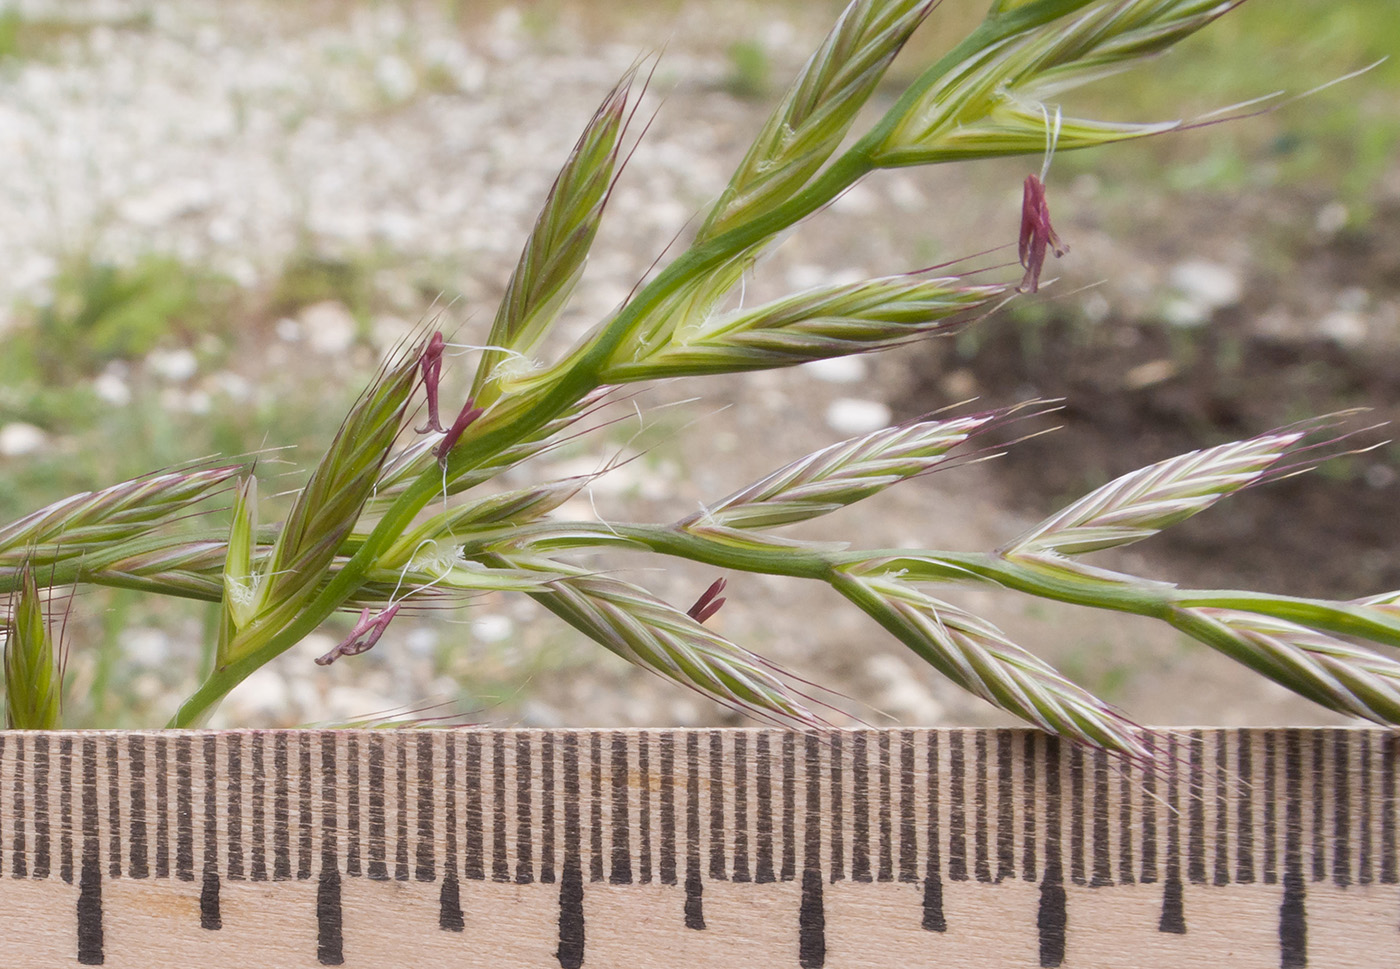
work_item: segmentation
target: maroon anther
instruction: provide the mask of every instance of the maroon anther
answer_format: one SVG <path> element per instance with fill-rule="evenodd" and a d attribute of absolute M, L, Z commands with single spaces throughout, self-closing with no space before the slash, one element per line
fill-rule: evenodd
<path fill-rule="evenodd" d="M 1069 251 L 1055 232 L 1051 223 L 1044 185 L 1035 174 L 1027 176 L 1024 184 L 1022 214 L 1019 242 L 1019 256 L 1021 265 L 1027 269 L 1018 291 L 1023 293 L 1036 293 L 1048 248 L 1057 258 Z"/>
<path fill-rule="evenodd" d="M 421 371 L 428 404 L 428 423 L 417 429 L 417 433 L 444 432 L 440 420 L 438 390 L 441 374 L 442 358 L 445 342 L 440 331 L 435 331 L 424 349 L 420 362 Z"/>
<path fill-rule="evenodd" d="M 370 609 L 364 609 L 359 620 L 348 636 L 328 652 L 314 661 L 319 665 L 328 666 L 341 656 L 356 655 L 366 652 L 376 644 L 400 608 L 400 603 L 394 603 L 377 615 L 372 617 Z"/>
<path fill-rule="evenodd" d="M 448 455 L 456 445 L 464 431 L 484 412 L 482 408 L 475 407 L 472 400 L 468 399 L 453 424 L 445 433 L 443 438 L 433 450 L 433 454 L 437 457 L 439 465 L 445 469 Z"/>
<path fill-rule="evenodd" d="M 696 621 L 702 624 L 719 611 L 727 599 L 719 595 L 726 586 L 726 579 L 720 578 L 710 585 L 706 590 L 687 611 L 687 615 Z"/>

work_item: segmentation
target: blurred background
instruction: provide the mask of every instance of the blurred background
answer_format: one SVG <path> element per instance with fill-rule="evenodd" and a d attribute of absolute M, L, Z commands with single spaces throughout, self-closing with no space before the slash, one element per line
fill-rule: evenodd
<path fill-rule="evenodd" d="M 7 0 L 0 14 L 0 522 L 84 489 L 209 455 L 297 445 L 260 464 L 264 495 L 298 487 L 387 348 L 429 318 L 465 343 L 480 342 L 552 175 L 605 91 L 640 55 L 658 58 L 641 114 L 652 122 L 621 178 L 564 335 L 578 334 L 610 310 L 722 186 L 777 97 L 841 9 L 835 0 L 593 0 L 372 2 L 368 0 Z M 1054 160 L 1047 181 L 1057 228 L 1072 251 L 1045 272 L 1059 279 L 953 337 L 892 353 L 781 372 L 656 387 L 609 428 L 536 464 L 539 475 L 587 474 L 616 456 L 636 457 L 563 510 L 574 516 L 670 521 L 828 442 L 976 397 L 980 405 L 1065 396 L 1056 431 L 1015 446 L 1005 458 L 916 481 L 817 523 L 807 534 L 878 545 L 990 550 L 1088 489 L 1151 461 L 1343 408 L 1372 407 L 1365 423 L 1400 417 L 1400 59 L 1267 114 Z M 351 624 L 333 625 L 259 672 L 228 699 L 218 724 L 268 726 L 357 720 L 397 708 L 505 726 L 735 724 L 723 709 L 624 664 L 523 600 L 484 595 L 454 612 L 399 618 L 374 651 L 322 669 L 312 664 Z M 1400 451 L 1391 444 L 1247 494 L 1103 564 L 1187 584 L 1350 598 L 1400 588 Z M 989 278 L 1014 283 L 1021 183 L 1039 158 L 878 174 L 791 235 L 747 284 L 751 299 L 942 263 L 978 253 Z M 1393 0 L 1252 0 L 1166 57 L 1066 98 L 1066 114 L 1122 120 L 1188 119 L 1281 89 L 1298 94 L 1400 51 Z M 1154 623 L 972 589 L 949 594 L 1144 723 L 1336 723 L 1330 716 Z M 783 580 L 730 575 L 729 604 L 712 622 L 731 638 L 833 690 L 837 722 L 982 725 L 1005 721 L 940 679 L 835 595 Z M 67 726 L 158 726 L 198 681 L 212 610 L 120 591 L 86 590 L 70 603 Z M 893 68 L 876 107 L 981 18 L 983 0 L 945 0 Z M 717 575 L 685 564 L 640 560 L 609 565 L 683 606 Z M 475 359 L 466 352 L 452 360 L 460 393 Z"/>

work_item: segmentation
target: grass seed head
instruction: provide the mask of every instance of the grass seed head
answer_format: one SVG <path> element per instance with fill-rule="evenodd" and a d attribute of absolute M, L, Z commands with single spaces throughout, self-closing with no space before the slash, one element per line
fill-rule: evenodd
<path fill-rule="evenodd" d="M 698 233 L 696 241 L 703 242 L 757 218 L 794 196 L 820 169 L 842 141 L 904 43 L 933 8 L 937 0 L 855 0 L 846 9 L 766 123 Z"/>
<path fill-rule="evenodd" d="M 139 540 L 189 514 L 190 508 L 213 494 L 247 469 L 242 465 L 181 470 L 143 476 L 92 492 L 74 495 L 49 505 L 0 528 L 0 592 L 17 590 L 20 567 L 26 564 L 42 573 L 60 561 L 100 558 L 114 546 Z"/>
<path fill-rule="evenodd" d="M 261 604 L 259 594 L 260 576 L 254 569 L 255 554 L 257 550 L 257 478 L 250 474 L 241 485 L 236 495 L 223 569 L 224 605 L 230 634 L 245 626 L 259 613 Z"/>
<path fill-rule="evenodd" d="M 32 567 L 22 569 L 21 585 L 7 626 L 3 655 L 6 723 L 7 729 L 58 729 L 61 725 L 62 681 L 63 673 L 44 614 Z"/>
<path fill-rule="evenodd" d="M 606 576 L 594 574 L 577 574 L 552 581 L 551 592 L 534 596 L 542 605 L 619 656 L 707 696 L 729 708 L 741 710 L 756 718 L 799 726 L 815 726 L 820 722 L 769 664 L 702 625 L 700 621 L 634 585 Z"/>
<path fill-rule="evenodd" d="M 628 102 L 637 71 L 634 67 L 614 86 L 588 123 L 556 179 L 511 276 L 486 343 L 490 348 L 482 356 L 470 393 L 485 408 L 501 393 L 493 384 L 495 370 L 509 354 L 529 355 L 565 305 L 584 269 L 611 188 L 629 115 Z"/>
<path fill-rule="evenodd" d="M 955 279 L 931 279 L 906 274 L 808 291 L 752 308 L 677 323 L 674 332 L 658 337 L 659 344 L 634 344 L 603 372 L 604 381 L 615 383 L 782 368 L 817 360 L 890 348 L 960 325 L 966 314 L 1005 291 L 997 286 L 968 286 Z"/>
<path fill-rule="evenodd" d="M 258 608 L 240 633 L 225 643 L 219 658 L 224 665 L 257 650 L 311 600 L 326 577 L 343 541 L 349 538 L 379 480 L 385 462 L 404 425 L 419 366 L 421 351 L 401 349 L 354 404 L 331 444 L 296 499 L 261 570 L 254 579 Z"/>
<path fill-rule="evenodd" d="M 833 585 L 956 685 L 1040 728 L 1079 743 L 1112 750 L 1146 762 L 1151 756 L 1140 730 L 1098 697 L 1070 681 L 1048 664 L 1011 642 L 1000 630 L 987 621 L 927 595 L 893 576 L 838 574 Z"/>
<path fill-rule="evenodd" d="M 1041 153 L 1046 147 L 1048 120 L 1046 103 L 1063 91 L 1108 76 L 1183 39 L 1234 6 L 1237 0 L 1107 0 L 1086 3 L 1048 22 L 1028 21 L 1025 28 L 1000 42 L 980 48 L 950 70 L 930 74 L 916 82 L 912 94 L 901 100 L 883 143 L 875 151 L 876 163 L 884 167 L 929 164 L 954 160 Z M 1110 123 L 1060 117 L 1056 122 L 1058 150 L 1084 148 L 1159 133 L 1180 125 L 1175 121 L 1151 124 Z"/>
<path fill-rule="evenodd" d="M 1338 712 L 1387 725 L 1400 725 L 1400 662 L 1344 642 L 1325 633 L 1283 619 L 1240 610 L 1206 607 L 1181 609 L 1169 620 L 1181 629 L 1298 694 Z"/>
<path fill-rule="evenodd" d="M 932 471 L 949 458 L 951 452 L 996 418 L 995 413 L 937 420 L 918 421 L 886 428 L 840 442 L 792 463 L 679 523 L 682 528 L 694 523 L 739 528 L 769 528 L 817 517 L 871 496 L 903 480 Z"/>
<path fill-rule="evenodd" d="M 1244 440 L 1184 454 L 1119 477 L 1043 521 L 1002 549 L 1010 557 L 1048 553 L 1072 555 L 1129 544 L 1147 538 L 1208 508 L 1227 495 L 1259 482 L 1306 434 L 1300 431 L 1275 431 Z"/>

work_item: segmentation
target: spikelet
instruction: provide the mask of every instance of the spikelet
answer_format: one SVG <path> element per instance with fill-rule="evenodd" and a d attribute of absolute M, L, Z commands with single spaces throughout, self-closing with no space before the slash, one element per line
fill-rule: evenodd
<path fill-rule="evenodd" d="M 991 623 L 930 596 L 891 575 L 838 572 L 832 585 L 943 675 L 962 688 L 1040 728 L 1082 744 L 1113 750 L 1141 760 L 1150 759 L 1150 751 L 1140 730 L 1102 700 L 1065 678 L 1048 664 L 1014 644 Z"/>
<path fill-rule="evenodd" d="M 582 273 L 603 213 L 616 168 L 627 119 L 629 95 L 637 71 L 633 68 L 612 89 L 585 128 L 554 183 L 510 279 L 487 341 L 488 349 L 482 357 L 469 396 L 484 409 L 501 393 L 493 384 L 497 368 L 508 354 L 529 355 L 566 303 Z"/>
<path fill-rule="evenodd" d="M 701 243 L 737 225 L 756 219 L 791 197 L 808 182 L 840 144 L 882 78 L 891 61 L 936 3 L 929 0 L 858 0 L 848 6 L 764 126 L 696 236 Z"/>
<path fill-rule="evenodd" d="M 1303 431 L 1278 431 L 1182 455 L 1123 475 L 1063 509 L 1004 547 L 1003 552 L 1010 556 L 1048 552 L 1071 555 L 1124 545 L 1145 539 L 1206 509 L 1225 496 L 1259 482 L 1307 433 Z"/>
<path fill-rule="evenodd" d="M 243 624 L 220 644 L 218 663 L 221 667 L 252 652 L 277 633 L 313 597 L 324 582 L 342 543 L 350 536 L 379 479 L 383 465 L 404 424 L 420 358 L 416 349 L 402 348 L 354 404 L 324 456 L 297 497 L 273 547 L 256 571 L 234 577 L 248 596 L 239 608 Z M 240 505 L 251 518 L 251 501 Z"/>
<path fill-rule="evenodd" d="M 811 290 L 752 308 L 689 321 L 665 336 L 658 334 L 623 349 L 601 376 L 607 383 L 623 383 L 679 376 L 694 376 L 780 368 L 828 358 L 885 349 L 957 326 L 965 314 L 1004 292 L 1001 286 L 966 286 L 960 280 L 903 275 Z"/>
<path fill-rule="evenodd" d="M 1046 103 L 1063 91 L 1107 76 L 1166 48 L 1204 26 L 1236 4 L 1230 0 L 1107 0 L 1080 4 L 1078 11 L 1040 23 L 970 53 L 962 63 L 922 78 L 900 105 L 881 145 L 873 152 L 876 165 L 891 167 L 1044 152 L 1050 141 L 1052 123 Z M 1149 124 L 1112 123 L 1059 117 L 1052 125 L 1055 150 L 1072 150 L 1160 133 L 1180 124 L 1174 121 Z"/>
<path fill-rule="evenodd" d="M 876 494 L 898 482 L 930 471 L 949 458 L 948 454 L 1000 415 L 992 413 L 940 420 L 917 421 L 883 429 L 852 438 L 816 452 L 794 462 L 678 523 L 680 528 L 770 528 L 817 517 Z"/>
<path fill-rule="evenodd" d="M 72 495 L 0 528 L 0 593 L 17 590 L 21 566 L 25 564 L 46 574 L 55 564 L 77 559 L 84 563 L 103 556 L 115 546 L 139 540 L 189 513 L 189 509 L 221 488 L 245 469 L 242 465 L 201 469 L 188 469 L 144 476 L 96 491 Z"/>
<path fill-rule="evenodd" d="M 1351 645 L 1326 634 L 1292 622 L 1250 612 L 1218 608 L 1198 607 L 1178 609 L 1167 617 L 1173 625 L 1298 694 L 1335 711 L 1387 725 L 1400 724 L 1400 662 Z"/>
<path fill-rule="evenodd" d="M 4 659 L 6 728 L 11 729 L 58 729 L 61 725 L 62 671 L 44 615 L 32 568 L 22 568 L 21 587 L 5 630 Z"/>
<path fill-rule="evenodd" d="M 687 614 L 634 585 L 598 574 L 577 574 L 553 580 L 549 593 L 533 595 L 543 606 L 598 643 L 623 658 L 751 716 L 797 726 L 816 726 L 819 721 L 766 662 L 712 631 Z"/>

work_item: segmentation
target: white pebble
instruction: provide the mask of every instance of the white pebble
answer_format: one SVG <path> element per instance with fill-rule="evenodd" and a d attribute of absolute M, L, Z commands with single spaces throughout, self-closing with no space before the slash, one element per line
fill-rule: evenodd
<path fill-rule="evenodd" d="M 157 349 L 148 354 L 145 360 L 146 369 L 158 377 L 173 383 L 183 382 L 194 375 L 198 367 L 197 359 L 191 350 L 183 348 L 174 349 Z"/>
<path fill-rule="evenodd" d="M 337 685 L 328 690 L 320 706 L 320 712 L 325 720 L 332 722 L 353 722 L 385 711 L 392 707 L 392 701 L 378 693 L 358 687 L 346 685 Z"/>
<path fill-rule="evenodd" d="M 866 674 L 879 685 L 880 693 L 875 703 L 882 712 L 895 716 L 902 722 L 923 725 L 937 725 L 944 717 L 944 706 L 933 695 L 916 672 L 900 657 L 890 654 L 877 654 L 866 661 Z"/>
<path fill-rule="evenodd" d="M 471 622 L 471 630 L 473 637 L 477 640 L 484 643 L 499 643 L 508 639 L 514 634 L 515 625 L 508 617 L 494 614 L 487 614 L 478 617 Z"/>
<path fill-rule="evenodd" d="M 790 267 L 785 275 L 785 281 L 788 287 L 794 290 L 803 290 L 817 287 L 828 281 L 828 270 L 820 265 L 800 263 Z"/>
<path fill-rule="evenodd" d="M 324 301 L 307 307 L 301 313 L 299 319 L 302 327 L 313 350 L 322 355 L 331 356 L 347 352 L 355 342 L 357 327 L 354 318 L 343 304 L 337 301 Z"/>
<path fill-rule="evenodd" d="M 254 393 L 254 388 L 251 382 L 245 377 L 233 371 L 221 371 L 209 376 L 207 384 L 214 393 L 237 403 L 242 403 L 251 399 Z"/>
<path fill-rule="evenodd" d="M 105 403 L 114 407 L 121 407 L 127 405 L 131 399 L 131 391 L 125 380 L 116 373 L 108 371 L 99 375 L 93 380 L 92 388 L 97 397 Z"/>
<path fill-rule="evenodd" d="M 301 342 L 302 334 L 301 324 L 296 320 L 284 317 L 275 324 L 275 331 L 278 338 L 284 342 L 291 343 Z"/>
<path fill-rule="evenodd" d="M 1167 300 L 1162 306 L 1160 313 L 1162 321 L 1174 327 L 1185 329 L 1195 328 L 1203 325 L 1209 321 L 1211 314 L 1210 307 L 1198 301 L 1181 297 L 1174 297 Z"/>
<path fill-rule="evenodd" d="M 1344 289 L 1337 294 L 1336 303 L 1338 309 L 1346 311 L 1359 312 L 1367 308 L 1371 301 L 1370 293 L 1362 287 L 1352 286 Z"/>
<path fill-rule="evenodd" d="M 169 413 L 200 416 L 208 414 L 212 409 L 212 400 L 209 394 L 201 389 L 186 392 L 176 388 L 167 388 L 160 393 L 161 407 Z"/>
<path fill-rule="evenodd" d="M 1354 347 L 1363 343 L 1367 335 L 1367 325 L 1362 314 L 1347 310 L 1335 310 L 1322 317 L 1317 326 L 1318 330 L 1324 337 L 1341 346 Z"/>
<path fill-rule="evenodd" d="M 1237 274 L 1226 266 L 1204 261 L 1194 260 L 1181 263 L 1173 268 L 1170 275 L 1171 285 L 1187 300 L 1202 307 L 1211 312 L 1237 304 L 1243 296 L 1243 285 Z"/>
<path fill-rule="evenodd" d="M 902 175 L 895 175 L 887 178 L 885 185 L 889 200 L 901 210 L 907 213 L 917 213 L 927 205 L 927 198 L 914 181 Z"/>
<path fill-rule="evenodd" d="M 413 69 L 400 57 L 389 55 L 380 58 L 375 68 L 375 79 L 384 97 L 391 102 L 396 103 L 407 100 L 414 92 L 417 86 L 417 81 Z"/>
<path fill-rule="evenodd" d="M 121 650 L 124 658 L 137 665 L 152 668 L 160 667 L 171 659 L 170 638 L 166 633 L 158 629 L 150 627 L 136 627 L 126 630 L 120 637 Z"/>
<path fill-rule="evenodd" d="M 1375 489 L 1387 488 L 1394 484 L 1397 479 L 1397 473 L 1394 469 L 1387 465 L 1377 463 L 1368 467 L 1364 473 L 1363 478 L 1368 486 Z"/>
<path fill-rule="evenodd" d="M 889 425 L 892 415 L 889 407 L 880 402 L 853 398 L 839 398 L 829 405 L 825 415 L 827 425 L 837 432 L 852 435 L 873 432 Z"/>
<path fill-rule="evenodd" d="M 375 317 L 371 329 L 371 340 L 376 351 L 382 354 L 387 354 L 395 347 L 401 344 L 415 329 L 415 325 L 399 317 L 388 315 Z"/>
<path fill-rule="evenodd" d="M 24 422 L 12 422 L 0 427 L 0 457 L 16 457 L 36 453 L 48 443 L 48 436 L 42 429 Z"/>
<path fill-rule="evenodd" d="M 298 663 L 307 660 L 312 660 L 329 652 L 338 644 L 338 639 L 322 632 L 316 632 L 308 635 L 294 648 Z"/>
<path fill-rule="evenodd" d="M 1161 358 L 1137 365 L 1127 370 L 1122 376 L 1122 385 L 1126 390 L 1139 390 L 1153 386 L 1173 378 L 1179 373 L 1180 368 L 1176 360 Z"/>
<path fill-rule="evenodd" d="M 857 266 L 849 266 L 837 268 L 815 264 L 800 263 L 790 267 L 785 274 L 785 283 L 790 290 L 799 291 L 858 283 L 867 279 L 869 275 L 865 269 Z"/>
<path fill-rule="evenodd" d="M 1101 292 L 1091 291 L 1084 296 L 1081 305 L 1081 312 L 1086 322 L 1096 324 L 1103 322 L 1108 316 L 1112 308 L 1110 302 Z"/>
<path fill-rule="evenodd" d="M 437 630 L 427 626 L 417 626 L 408 630 L 402 637 L 403 643 L 408 652 L 416 656 L 429 657 L 435 652 L 439 643 L 439 634 Z"/>
<path fill-rule="evenodd" d="M 534 698 L 527 698 L 522 702 L 518 719 L 521 726 L 536 728 L 557 728 L 565 725 L 566 720 L 562 713 L 554 706 Z"/>
<path fill-rule="evenodd" d="M 831 205 L 832 210 L 843 214 L 859 216 L 871 214 L 878 207 L 878 200 L 873 190 L 863 184 L 858 184 L 840 195 Z"/>
<path fill-rule="evenodd" d="M 1315 218 L 1315 227 L 1318 232 L 1326 236 L 1333 236 L 1345 228 L 1349 220 L 1349 209 L 1343 204 L 1335 201 L 1322 206 L 1318 211 Z"/>

